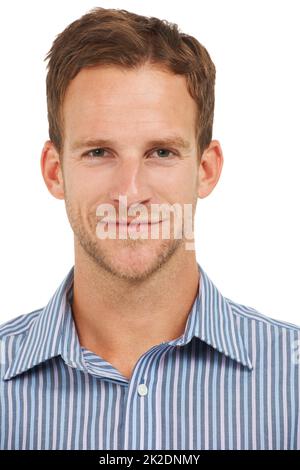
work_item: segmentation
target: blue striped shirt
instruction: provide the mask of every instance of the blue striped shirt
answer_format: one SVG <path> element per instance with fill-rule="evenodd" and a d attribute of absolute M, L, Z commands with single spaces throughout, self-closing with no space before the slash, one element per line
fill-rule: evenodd
<path fill-rule="evenodd" d="M 72 315 L 73 267 L 45 307 L 6 322 L 0 329 L 1 346 L 0 415 L 0 449 L 131 449 L 153 450 L 252 449 L 300 449 L 300 424 L 299 411 L 300 395 L 299 360 L 300 328 L 292 324 L 272 319 L 259 313 L 254 309 L 234 302 L 223 296 L 198 263 L 200 275 L 198 292 L 186 323 L 184 334 L 176 339 L 153 346 L 140 357 L 129 380 L 104 359 L 80 346 Z"/>

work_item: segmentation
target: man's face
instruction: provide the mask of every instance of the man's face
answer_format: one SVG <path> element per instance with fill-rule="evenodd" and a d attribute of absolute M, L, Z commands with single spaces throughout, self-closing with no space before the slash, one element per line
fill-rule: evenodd
<path fill-rule="evenodd" d="M 120 278 L 136 281 L 145 279 L 155 272 L 174 255 L 184 256 L 185 238 L 174 238 L 174 220 L 171 216 L 171 229 L 169 238 L 163 238 L 161 228 L 159 238 L 151 239 L 151 225 L 142 226 L 148 233 L 147 238 L 132 239 L 129 235 L 124 239 L 112 238 L 100 239 L 95 230 L 100 218 L 95 214 L 100 204 L 111 204 L 116 210 L 116 218 L 119 218 L 119 196 L 127 196 L 128 209 L 131 205 L 142 205 L 147 209 L 149 222 L 151 222 L 151 204 L 181 205 L 188 204 L 195 210 L 197 199 L 198 168 L 197 159 L 197 145 L 195 132 L 196 104 L 188 93 L 185 78 L 147 65 L 136 70 L 128 70 L 115 67 L 97 67 L 82 69 L 68 87 L 63 105 L 64 127 L 63 166 L 64 194 L 68 217 L 80 249 L 105 270 Z M 176 142 L 165 144 L 165 139 L 178 137 L 186 143 L 184 148 Z"/>

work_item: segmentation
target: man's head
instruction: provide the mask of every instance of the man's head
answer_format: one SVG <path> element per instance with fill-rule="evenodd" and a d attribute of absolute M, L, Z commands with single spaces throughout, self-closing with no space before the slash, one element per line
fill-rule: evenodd
<path fill-rule="evenodd" d="M 211 141 L 213 117 L 215 68 L 205 48 L 194 38 L 179 32 L 177 26 L 155 18 L 148 18 L 122 10 L 96 8 L 67 27 L 56 39 L 48 54 L 47 97 L 50 141 L 46 141 L 42 154 L 42 172 L 49 190 L 55 197 L 65 199 L 67 212 L 79 251 L 99 266 L 117 277 L 134 280 L 144 279 L 157 270 L 175 254 L 183 251 L 184 241 L 171 235 L 169 239 L 101 240 L 96 236 L 97 208 L 102 204 L 110 204 L 118 209 L 118 199 L 121 194 L 127 196 L 127 204 L 147 207 L 149 221 L 152 204 L 191 204 L 194 213 L 198 197 L 206 197 L 218 181 L 222 165 L 222 154 L 218 141 Z"/>

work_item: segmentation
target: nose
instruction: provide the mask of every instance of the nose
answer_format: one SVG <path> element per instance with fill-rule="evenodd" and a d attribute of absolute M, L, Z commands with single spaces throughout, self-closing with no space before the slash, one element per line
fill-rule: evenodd
<path fill-rule="evenodd" d="M 146 177 L 145 170 L 143 167 L 143 162 L 135 158 L 129 158 L 125 161 L 123 160 L 118 166 L 113 176 L 113 180 L 111 184 L 110 198 L 115 204 L 119 202 L 119 196 L 127 196 L 127 203 L 128 207 L 132 205 L 148 204 L 151 198 L 150 191 Z"/>

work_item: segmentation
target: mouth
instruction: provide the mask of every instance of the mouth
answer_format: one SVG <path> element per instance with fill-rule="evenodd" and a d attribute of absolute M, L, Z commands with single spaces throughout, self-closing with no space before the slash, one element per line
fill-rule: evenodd
<path fill-rule="evenodd" d="M 117 235 L 123 239 L 129 236 L 131 238 L 137 236 L 137 237 L 146 235 L 146 238 L 151 238 L 158 239 L 160 236 L 160 230 L 165 227 L 161 224 L 169 219 L 163 219 L 163 220 L 148 222 L 143 222 L 133 221 L 129 222 L 113 221 L 103 221 L 98 222 L 97 226 L 97 232 L 99 229 L 101 234 L 103 230 L 103 233 L 104 238 L 107 238 L 107 234 L 111 233 L 112 230 L 114 240 Z M 99 223 L 103 227 L 99 228 Z"/>
<path fill-rule="evenodd" d="M 113 225 L 120 226 L 134 226 L 141 225 L 139 226 L 155 225 L 159 224 L 165 221 L 166 219 L 162 220 L 154 221 L 138 221 L 134 220 L 130 221 L 125 221 L 105 220 L 99 220 L 99 222 L 98 223 L 111 225 L 112 227 Z"/>
<path fill-rule="evenodd" d="M 131 225 L 132 226 L 138 225 L 142 226 L 153 225 L 161 223 L 163 221 L 149 222 L 126 222 L 118 222 L 117 220 L 116 225 L 124 226 L 128 225 L 127 226 Z"/>

